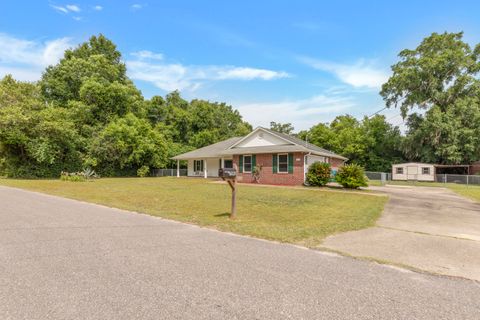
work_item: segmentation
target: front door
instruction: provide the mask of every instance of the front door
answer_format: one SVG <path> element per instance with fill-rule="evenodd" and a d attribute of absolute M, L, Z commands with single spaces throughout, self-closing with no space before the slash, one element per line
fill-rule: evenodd
<path fill-rule="evenodd" d="M 407 180 L 417 180 L 418 171 L 418 167 L 416 166 L 407 166 Z"/>

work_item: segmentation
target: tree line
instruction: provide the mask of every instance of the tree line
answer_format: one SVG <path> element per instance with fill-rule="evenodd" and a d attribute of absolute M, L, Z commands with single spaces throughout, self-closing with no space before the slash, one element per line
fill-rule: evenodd
<path fill-rule="evenodd" d="M 251 131 L 251 125 L 244 121 L 238 111 L 226 104 L 200 100 L 185 101 L 176 90 L 164 97 L 156 96 L 146 100 L 126 74 L 126 67 L 116 46 L 103 35 L 99 35 L 71 50 L 67 50 L 58 64 L 48 67 L 38 82 L 30 83 L 17 81 L 9 75 L 0 80 L 0 174 L 12 177 L 58 177 L 61 171 L 78 171 L 84 168 L 93 168 L 100 174 L 108 176 L 134 175 L 152 168 L 170 167 L 169 157 L 234 136 L 244 135 Z"/>
<path fill-rule="evenodd" d="M 244 120 L 238 111 L 228 104 L 196 99 L 189 101 L 183 99 L 178 91 L 146 100 L 127 75 L 127 70 L 114 43 L 101 34 L 73 49 L 67 50 L 58 64 L 47 67 L 38 82 L 20 82 L 9 75 L 0 80 L 0 175 L 12 177 L 58 177 L 62 171 L 78 171 L 84 168 L 94 168 L 100 175 L 111 176 L 134 175 L 155 168 L 173 167 L 170 157 L 232 137 L 246 135 L 253 127 Z M 399 55 L 399 62 L 392 66 L 392 76 L 383 86 L 380 93 L 388 107 L 400 109 L 407 125 L 407 132 L 403 135 L 398 128 L 388 123 L 383 115 L 377 115 L 359 120 L 349 115 L 338 116 L 330 123 L 320 123 L 307 130 L 297 132 L 298 137 L 345 156 L 353 163 L 359 164 L 372 171 L 389 171 L 392 163 L 408 160 L 449 164 L 468 163 L 480 159 L 480 87 L 478 74 L 480 70 L 480 45 L 472 48 L 462 40 L 463 33 L 434 34 L 428 37 L 414 50 L 403 50 Z M 271 122 L 271 129 L 293 134 L 293 125 Z"/>

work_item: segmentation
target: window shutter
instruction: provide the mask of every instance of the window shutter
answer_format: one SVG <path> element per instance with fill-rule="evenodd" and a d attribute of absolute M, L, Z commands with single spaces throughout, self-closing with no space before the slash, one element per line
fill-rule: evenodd
<path fill-rule="evenodd" d="M 252 173 L 253 171 L 256 166 L 256 155 L 252 155 Z"/>
<path fill-rule="evenodd" d="M 203 173 L 204 169 L 204 160 L 201 160 L 201 170 Z"/>
<path fill-rule="evenodd" d="M 272 165 L 273 173 L 277 173 L 278 172 L 277 161 L 278 157 L 277 159 L 277 154 L 272 154 Z"/>
<path fill-rule="evenodd" d="M 239 172 L 242 173 L 243 173 L 243 155 L 240 155 L 239 158 Z"/>
<path fill-rule="evenodd" d="M 293 173 L 293 168 L 294 162 L 293 164 L 294 160 L 293 153 L 289 153 L 288 156 L 288 173 L 291 174 Z"/>

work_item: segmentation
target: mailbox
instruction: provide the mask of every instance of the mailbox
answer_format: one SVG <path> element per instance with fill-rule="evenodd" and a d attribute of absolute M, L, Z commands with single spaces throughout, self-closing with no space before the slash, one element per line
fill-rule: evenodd
<path fill-rule="evenodd" d="M 226 179 L 232 179 L 236 177 L 236 170 L 233 168 L 220 168 L 218 172 L 219 177 Z"/>

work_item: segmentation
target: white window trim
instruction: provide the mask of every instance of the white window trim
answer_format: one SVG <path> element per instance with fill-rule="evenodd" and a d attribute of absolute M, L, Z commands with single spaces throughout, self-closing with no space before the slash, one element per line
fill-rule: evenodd
<path fill-rule="evenodd" d="M 203 170 L 199 170 L 197 170 L 197 168 L 196 164 L 203 162 L 205 160 L 201 159 L 199 160 L 195 159 L 193 165 L 193 171 L 196 172 L 203 172 Z M 204 165 L 204 164 L 199 166 L 201 167 L 199 168 L 202 169 L 200 168 L 205 166 Z"/>
<path fill-rule="evenodd" d="M 395 171 L 395 174 L 404 174 L 404 168 L 402 167 L 397 167 Z M 402 172 L 400 173 L 398 172 L 399 170 L 400 168 Z"/>
<path fill-rule="evenodd" d="M 288 173 L 289 162 L 289 158 L 288 153 L 280 153 L 282 154 L 277 154 L 277 173 L 282 174 L 288 174 L 289 172 Z M 281 155 L 286 155 L 287 157 L 287 170 L 285 171 L 280 171 L 280 165 L 279 156 Z"/>
<path fill-rule="evenodd" d="M 430 171 L 430 167 L 422 167 L 422 175 L 430 175 L 431 174 Z M 428 170 L 428 173 L 424 173 L 425 168 L 426 169 Z"/>
<path fill-rule="evenodd" d="M 243 158 L 242 164 L 243 168 L 243 173 L 252 173 L 253 169 L 253 159 L 252 155 L 244 155 L 242 156 Z M 250 165 L 251 163 L 251 167 L 250 171 L 246 171 L 245 168 L 245 157 L 249 157 L 251 158 Z"/>

